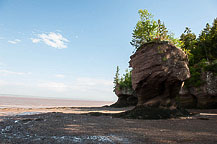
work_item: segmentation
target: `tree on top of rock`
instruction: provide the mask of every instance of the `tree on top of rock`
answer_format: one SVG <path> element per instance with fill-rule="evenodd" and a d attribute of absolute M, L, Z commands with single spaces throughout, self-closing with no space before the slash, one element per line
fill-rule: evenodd
<path fill-rule="evenodd" d="M 159 18 L 158 22 L 157 31 L 157 38 L 160 40 L 167 40 L 169 37 L 167 27 L 166 29 L 164 22 L 163 24 Z"/>
<path fill-rule="evenodd" d="M 129 43 L 137 49 L 142 45 L 148 42 L 155 41 L 168 41 L 176 45 L 180 44 L 179 43 L 178 39 L 173 38 L 173 34 L 169 34 L 169 33 L 164 23 L 162 23 L 159 19 L 157 23 L 153 18 L 153 15 L 146 10 L 147 9 L 143 10 L 140 9 L 138 12 L 140 16 L 140 20 L 138 21 L 134 30 L 133 29 L 132 37 L 132 41 Z"/>
<path fill-rule="evenodd" d="M 138 21 L 134 30 L 133 31 L 133 38 L 131 44 L 132 45 L 136 47 L 136 49 L 144 43 L 149 42 L 154 39 L 155 35 L 156 37 L 156 32 L 157 24 L 155 20 L 153 19 L 153 15 L 146 10 L 141 10 L 141 8 L 138 12 L 140 16 L 140 20 Z"/>

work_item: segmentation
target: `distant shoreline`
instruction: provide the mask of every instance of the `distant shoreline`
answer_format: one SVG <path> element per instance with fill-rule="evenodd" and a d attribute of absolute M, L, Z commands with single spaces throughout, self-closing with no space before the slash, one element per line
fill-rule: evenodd
<path fill-rule="evenodd" d="M 19 95 L 13 94 L 0 94 L 0 97 L 8 97 L 23 98 L 29 98 L 33 99 L 31 98 L 40 99 L 52 99 L 59 100 L 57 99 L 64 100 L 73 100 L 78 101 L 76 100 L 81 101 L 97 101 L 99 100 L 95 100 L 89 100 L 77 99 L 62 97 L 64 98 L 56 97 L 50 97 L 42 96 L 28 95 L 21 95 L 17 94 Z M 99 101 L 100 102 L 113 102 L 111 101 L 104 101 L 100 100 Z"/>
<path fill-rule="evenodd" d="M 59 107 L 97 107 L 107 105 L 109 105 L 113 103 L 112 101 L 102 101 L 84 100 L 76 100 L 60 98 L 44 98 L 34 97 L 16 96 L 12 96 L 0 95 L 0 108 L 40 108 Z"/>

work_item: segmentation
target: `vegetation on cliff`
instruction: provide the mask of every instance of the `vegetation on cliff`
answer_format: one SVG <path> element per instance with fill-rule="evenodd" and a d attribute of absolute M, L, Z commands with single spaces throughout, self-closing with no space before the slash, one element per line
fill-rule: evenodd
<path fill-rule="evenodd" d="M 124 89 L 124 88 L 128 89 L 126 88 L 132 89 L 132 84 L 131 77 L 132 73 L 131 75 L 131 70 L 127 69 L 125 70 L 125 74 L 122 74 L 124 75 L 120 77 L 119 71 L 120 71 L 119 65 L 118 67 L 117 65 L 116 73 L 114 79 L 114 83 L 113 81 L 114 85 L 114 91 L 116 87 L 120 89 Z"/>
<path fill-rule="evenodd" d="M 182 48 L 186 53 L 188 55 L 189 61 L 189 66 L 191 74 L 191 78 L 190 79 L 186 81 L 186 85 L 189 86 L 199 86 L 203 84 L 203 81 L 201 80 L 201 76 L 203 72 L 208 71 L 213 72 L 211 73 L 217 74 L 217 19 L 214 19 L 213 25 L 211 26 L 207 23 L 205 28 L 203 29 L 198 37 L 187 27 L 184 32 L 181 36 L 180 39 L 183 43 Z"/>

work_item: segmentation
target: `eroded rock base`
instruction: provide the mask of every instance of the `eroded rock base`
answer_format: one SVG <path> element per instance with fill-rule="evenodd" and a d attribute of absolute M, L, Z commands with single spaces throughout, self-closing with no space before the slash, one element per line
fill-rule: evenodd
<path fill-rule="evenodd" d="M 136 97 L 132 96 L 125 96 L 127 95 L 118 97 L 118 101 L 115 103 L 111 105 L 110 106 L 110 107 L 119 108 L 132 106 L 136 106 L 138 101 L 138 99 Z"/>
<path fill-rule="evenodd" d="M 154 107 L 138 106 L 133 109 L 128 111 L 117 114 L 114 114 L 115 116 L 116 117 L 132 119 L 165 119 L 181 117 L 188 116 L 191 114 L 189 112 L 185 110 L 180 108 L 174 109 L 170 110 L 172 109 L 160 108 Z"/>

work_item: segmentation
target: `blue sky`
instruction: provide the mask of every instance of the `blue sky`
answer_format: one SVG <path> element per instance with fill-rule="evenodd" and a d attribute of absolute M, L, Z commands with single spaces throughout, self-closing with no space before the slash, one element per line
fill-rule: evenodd
<path fill-rule="evenodd" d="M 114 74 L 117 65 L 120 66 L 122 73 L 128 66 L 129 58 L 134 49 L 130 44 L 132 31 L 138 19 L 138 9 L 146 9 L 153 14 L 155 19 L 161 19 L 166 25 L 171 32 L 175 33 L 175 37 L 179 37 L 187 25 L 198 35 L 207 22 L 211 24 L 213 19 L 217 17 L 217 0 L 211 0 L 149 0 L 76 0 L 0 0 L 0 94 L 6 94 L 29 95 L 44 97 L 52 97 L 91 100 L 105 100 L 114 101 L 117 99 L 112 91 Z"/>

